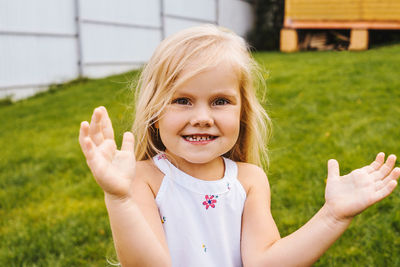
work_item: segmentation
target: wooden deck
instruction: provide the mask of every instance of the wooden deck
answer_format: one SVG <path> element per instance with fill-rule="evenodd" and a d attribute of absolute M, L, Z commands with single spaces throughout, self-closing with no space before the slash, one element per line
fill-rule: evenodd
<path fill-rule="evenodd" d="M 288 52 L 298 51 L 298 44 L 297 29 L 347 29 L 351 30 L 350 50 L 363 50 L 368 48 L 368 30 L 400 30 L 400 0 L 285 0 L 285 10 L 284 27 L 281 33 L 281 51 Z"/>

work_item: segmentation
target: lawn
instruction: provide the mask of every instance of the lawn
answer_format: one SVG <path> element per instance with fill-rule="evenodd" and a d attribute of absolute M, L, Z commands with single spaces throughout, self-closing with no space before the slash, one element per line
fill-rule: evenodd
<path fill-rule="evenodd" d="M 116 260 L 102 192 L 92 178 L 78 144 L 79 123 L 83 120 L 89 120 L 93 109 L 100 105 L 106 106 L 114 123 L 117 140 L 119 144 L 123 133 L 131 127 L 133 92 L 129 90 L 129 83 L 137 77 L 136 71 L 126 74 L 95 80 L 80 80 L 56 87 L 48 93 L 9 105 L 0 106 L 0 146 L 2 150 L 0 164 L 0 266 L 108 266 L 107 260 Z M 273 120 L 273 136 L 270 143 L 270 165 L 268 172 L 272 195 L 272 212 L 282 236 L 289 234 L 305 223 L 323 205 L 327 160 L 334 157 L 339 161 L 342 174 L 370 163 L 379 151 L 400 155 L 400 44 L 361 52 L 308 52 L 289 54 L 266 52 L 255 53 L 256 58 L 264 68 L 268 89 L 263 104 Z M 347 231 L 314 266 L 400 266 L 400 210 L 400 187 L 391 196 L 355 218 Z"/>

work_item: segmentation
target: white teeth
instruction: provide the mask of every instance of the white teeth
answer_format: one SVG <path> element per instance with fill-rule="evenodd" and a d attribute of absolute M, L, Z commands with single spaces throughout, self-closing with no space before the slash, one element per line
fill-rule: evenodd
<path fill-rule="evenodd" d="M 198 136 L 192 135 L 194 136 L 185 136 L 184 138 L 189 141 L 207 141 L 212 139 L 212 137 L 210 136 Z"/>

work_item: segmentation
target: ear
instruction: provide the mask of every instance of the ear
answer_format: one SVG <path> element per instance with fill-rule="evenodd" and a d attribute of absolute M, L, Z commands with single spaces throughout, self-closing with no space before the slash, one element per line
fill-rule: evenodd
<path fill-rule="evenodd" d="M 154 124 L 154 127 L 157 129 L 159 129 L 159 124 L 157 120 Z"/>

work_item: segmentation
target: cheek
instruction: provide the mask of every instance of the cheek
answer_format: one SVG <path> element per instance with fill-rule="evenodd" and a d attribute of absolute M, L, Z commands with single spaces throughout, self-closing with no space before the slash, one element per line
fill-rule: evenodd
<path fill-rule="evenodd" d="M 175 112 L 170 112 L 166 111 L 161 117 L 158 123 L 160 133 L 161 137 L 165 136 L 176 135 L 184 125 L 184 119 L 179 113 Z"/>
<path fill-rule="evenodd" d="M 239 117 L 231 124 L 233 124 L 232 127 L 232 134 L 233 134 L 235 138 L 235 143 L 238 138 L 240 131 L 240 119 Z"/>
<path fill-rule="evenodd" d="M 224 131 L 226 135 L 228 135 L 236 140 L 239 134 L 240 128 L 240 112 L 235 112 L 233 111 L 228 114 L 222 115 L 219 120 L 222 131 Z"/>

